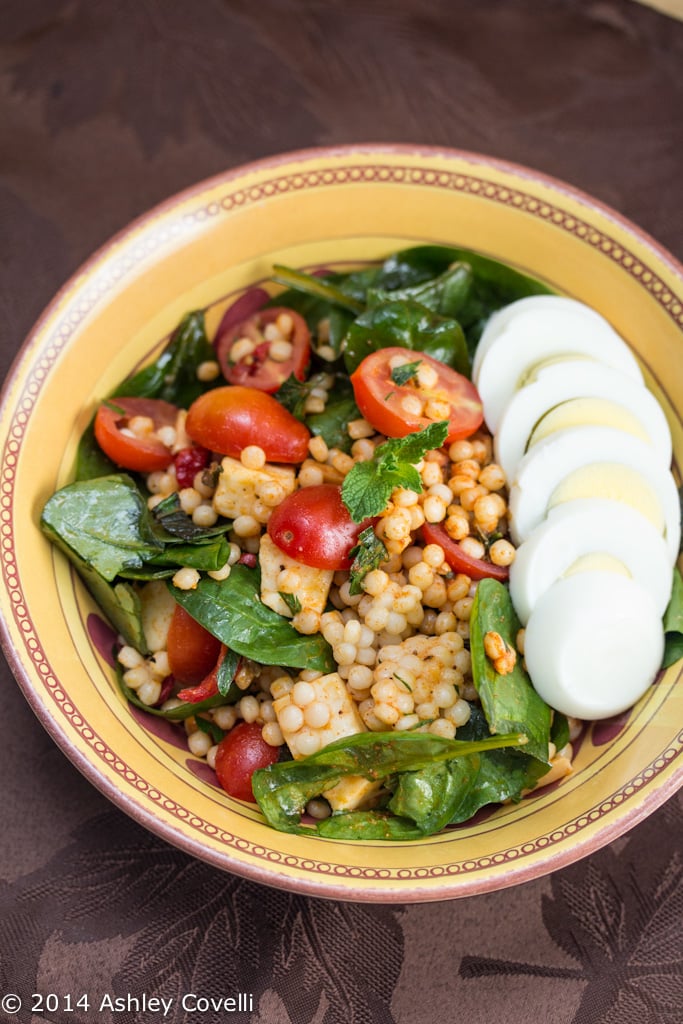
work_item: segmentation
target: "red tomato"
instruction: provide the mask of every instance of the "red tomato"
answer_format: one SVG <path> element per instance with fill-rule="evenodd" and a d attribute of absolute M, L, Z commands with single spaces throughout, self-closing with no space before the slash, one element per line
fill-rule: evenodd
<path fill-rule="evenodd" d="M 192 487 L 197 473 L 208 466 L 210 459 L 210 452 L 201 446 L 196 445 L 182 449 L 174 456 L 174 461 L 177 482 L 180 489 Z"/>
<path fill-rule="evenodd" d="M 223 374 L 230 383 L 250 386 L 270 393 L 275 392 L 291 374 L 302 381 L 310 359 L 310 332 L 304 318 L 293 310 L 283 307 L 271 307 L 257 312 L 226 330 L 216 341 L 216 352 Z M 291 346 L 291 354 L 284 360 L 273 359 L 270 354 L 271 344 L 264 336 L 264 330 L 268 324 L 274 324 L 281 315 L 289 316 L 293 325 L 291 333 L 287 338 Z M 254 345 L 253 351 L 241 355 L 235 345 L 243 338 L 249 339 Z M 237 358 L 232 354 L 235 349 Z"/>
<path fill-rule="evenodd" d="M 268 744 L 262 739 L 262 726 L 255 723 L 239 722 L 224 738 L 218 746 L 215 763 L 216 774 L 223 789 L 231 796 L 239 800 L 255 802 L 251 781 L 254 772 L 276 762 L 279 756 L 279 749 Z"/>
<path fill-rule="evenodd" d="M 177 697 L 181 700 L 193 703 L 198 703 L 214 696 L 219 693 L 218 686 L 218 672 L 225 656 L 227 652 L 227 646 L 220 644 L 220 649 L 217 661 L 210 671 L 197 685 L 183 689 L 178 692 Z"/>
<path fill-rule="evenodd" d="M 300 489 L 287 496 L 272 512 L 268 525 L 268 533 L 278 548 L 291 557 L 308 566 L 325 569 L 348 569 L 352 563 L 348 553 L 356 544 L 359 533 L 374 521 L 368 519 L 359 524 L 354 522 L 342 500 L 340 487 L 333 484 L 321 484 Z"/>
<path fill-rule="evenodd" d="M 221 642 L 192 617 L 182 606 L 176 604 L 169 630 L 167 644 L 170 671 L 178 682 L 187 685 L 194 685 L 203 680 L 216 664 L 221 648 Z"/>
<path fill-rule="evenodd" d="M 444 550 L 445 558 L 450 567 L 457 572 L 465 574 L 475 581 L 488 577 L 503 581 L 507 580 L 509 575 L 508 567 L 498 566 L 489 561 L 478 559 L 468 554 L 450 537 L 442 526 L 425 522 L 421 527 L 423 538 L 427 544 L 437 544 Z"/>
<path fill-rule="evenodd" d="M 153 420 L 155 431 L 164 426 L 175 426 L 178 413 L 177 407 L 163 400 L 131 397 L 115 397 L 99 406 L 95 417 L 94 430 L 97 442 L 108 457 L 119 466 L 132 471 L 149 472 L 165 469 L 172 460 L 172 452 L 153 433 L 148 437 L 134 437 L 121 432 L 132 417 L 147 417 Z"/>
<path fill-rule="evenodd" d="M 195 442 L 215 452 L 237 458 L 245 447 L 255 444 L 263 449 L 269 461 L 284 463 L 300 463 L 307 457 L 310 434 L 307 428 L 281 405 L 275 398 L 255 388 L 236 386 L 227 386 L 214 389 L 203 394 L 190 406 L 186 421 L 186 431 Z"/>
<path fill-rule="evenodd" d="M 483 421 L 483 407 L 477 391 L 471 381 L 444 364 L 426 354 L 397 347 L 378 349 L 366 357 L 351 376 L 356 402 L 362 414 L 374 428 L 389 437 L 401 437 L 424 428 L 436 419 L 449 419 L 449 428 L 446 443 L 469 436 L 477 430 Z M 409 362 L 419 362 L 433 368 L 438 374 L 434 388 L 417 388 L 414 380 L 400 385 L 392 379 L 390 362 L 393 357 L 403 357 Z M 413 399 L 418 396 L 427 400 L 431 398 L 447 402 L 450 407 L 449 415 L 429 418 L 419 413 L 408 412 L 404 407 L 404 400 L 409 397 Z"/>

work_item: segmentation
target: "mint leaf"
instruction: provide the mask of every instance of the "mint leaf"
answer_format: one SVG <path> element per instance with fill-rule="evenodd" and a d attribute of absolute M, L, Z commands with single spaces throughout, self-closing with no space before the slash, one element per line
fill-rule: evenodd
<path fill-rule="evenodd" d="M 390 558 L 383 542 L 376 536 L 373 526 L 369 526 L 358 535 L 358 542 L 351 551 L 350 555 L 353 559 L 350 569 L 350 595 L 357 595 L 362 593 L 362 582 L 368 572 L 378 568 L 380 564 Z"/>
<path fill-rule="evenodd" d="M 390 375 L 393 382 L 398 386 L 402 386 L 406 384 L 411 380 L 417 376 L 417 371 L 423 360 L 416 361 L 402 364 L 392 369 Z"/>
<path fill-rule="evenodd" d="M 445 441 L 448 433 L 449 422 L 445 420 L 432 423 L 423 430 L 411 433 L 401 438 L 393 438 L 386 442 L 381 448 L 391 448 L 391 455 L 395 455 L 398 460 L 404 463 L 414 464 L 420 461 L 428 451 L 441 447 Z"/>
<path fill-rule="evenodd" d="M 394 473 L 390 476 L 386 473 L 382 476 L 379 468 L 374 460 L 357 463 L 345 478 L 342 487 L 342 499 L 355 522 L 361 522 L 365 519 L 379 514 L 387 505 L 394 487 Z"/>
<path fill-rule="evenodd" d="M 300 600 L 294 593 L 279 591 L 279 595 L 283 600 L 293 615 L 295 615 L 302 611 L 302 606 Z"/>
<path fill-rule="evenodd" d="M 367 518 L 379 515 L 386 507 L 394 489 L 400 487 L 421 493 L 422 487 L 420 475 L 415 466 L 429 450 L 439 448 L 445 441 L 448 431 L 448 421 L 439 421 L 431 424 L 424 429 L 399 438 L 391 438 L 377 448 L 372 460 L 357 463 L 346 476 L 342 486 L 342 499 L 355 523 Z"/>

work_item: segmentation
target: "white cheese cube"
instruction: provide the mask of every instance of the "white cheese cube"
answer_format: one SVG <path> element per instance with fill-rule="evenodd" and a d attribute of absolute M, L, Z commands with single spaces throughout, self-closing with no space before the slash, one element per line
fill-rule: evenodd
<path fill-rule="evenodd" d="M 266 490 L 272 494 L 273 487 L 281 489 L 280 501 L 296 489 L 295 471 L 293 467 L 267 464 L 260 469 L 248 469 L 238 460 L 225 456 L 222 461 L 222 469 L 213 498 L 213 507 L 218 514 L 230 519 L 243 515 L 249 515 L 264 523 L 268 520 L 273 503 L 269 494 L 269 502 L 262 501 L 262 495 Z"/>
<path fill-rule="evenodd" d="M 282 732 L 294 759 L 299 759 L 342 737 L 368 731 L 341 677 L 335 672 L 305 683 L 295 685 L 294 689 L 272 702 Z M 335 812 L 353 810 L 369 800 L 380 787 L 380 783 L 367 780 L 360 776 L 348 776 L 323 794 Z"/>
<path fill-rule="evenodd" d="M 280 594 L 284 593 L 291 594 L 297 598 L 302 611 L 309 610 L 321 614 L 325 609 L 334 574 L 332 570 L 319 569 L 302 564 L 281 551 L 268 535 L 264 534 L 261 539 L 259 553 L 259 560 L 261 572 L 261 601 L 280 614 L 291 618 L 294 614 Z"/>

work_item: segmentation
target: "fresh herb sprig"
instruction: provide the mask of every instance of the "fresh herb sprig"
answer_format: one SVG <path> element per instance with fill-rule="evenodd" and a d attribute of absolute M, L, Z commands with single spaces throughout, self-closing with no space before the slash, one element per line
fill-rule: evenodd
<path fill-rule="evenodd" d="M 415 360 L 417 361 L 402 364 L 392 369 L 390 375 L 393 382 L 398 386 L 402 386 L 406 384 L 417 377 L 418 369 L 424 360 Z"/>
<path fill-rule="evenodd" d="M 350 584 L 349 591 L 352 596 L 362 594 L 362 581 L 369 572 L 377 568 L 390 557 L 381 539 L 377 537 L 372 526 L 368 526 L 358 535 L 357 543 L 350 552 L 350 556 L 353 560 L 350 569 Z"/>
<path fill-rule="evenodd" d="M 418 493 L 422 493 L 422 482 L 416 466 L 428 451 L 441 447 L 445 441 L 448 433 L 448 421 L 438 421 L 423 429 L 399 438 L 392 438 L 377 447 L 371 460 L 356 463 L 344 480 L 342 487 L 342 499 L 355 523 L 378 515 L 384 511 L 395 488 L 401 487 Z"/>

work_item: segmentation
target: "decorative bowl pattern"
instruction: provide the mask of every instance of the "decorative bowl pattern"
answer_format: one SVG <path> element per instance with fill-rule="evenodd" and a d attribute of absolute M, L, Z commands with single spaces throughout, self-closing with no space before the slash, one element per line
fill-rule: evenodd
<path fill-rule="evenodd" d="M 37 522 L 46 497 L 68 480 L 78 439 L 97 399 L 162 346 L 184 311 L 205 307 L 210 329 L 240 289 L 268 278 L 272 262 L 306 266 L 375 259 L 406 245 L 427 241 L 472 247 L 544 279 L 554 288 L 597 307 L 631 344 L 670 421 L 677 460 L 683 452 L 683 377 L 678 373 L 683 343 L 683 269 L 649 237 L 608 208 L 568 186 L 526 169 L 465 152 L 396 146 L 359 146 L 294 153 L 248 165 L 201 183 L 151 211 L 113 239 L 62 288 L 27 339 L 5 384 L 0 420 L 3 453 L 1 507 L 3 589 L 0 598 L 4 650 L 19 683 L 40 721 L 78 768 L 121 809 L 170 842 L 220 868 L 269 884 L 313 895 L 351 900 L 399 902 L 449 899 L 512 885 L 557 869 L 610 842 L 654 810 L 683 783 L 683 691 L 681 663 L 668 669 L 629 714 L 586 731 L 570 778 L 520 803 L 485 813 L 471 823 L 416 843 L 350 843 L 279 834 L 263 824 L 257 809 L 232 800 L 216 787 L 168 729 L 147 729 L 117 693 L 96 608 L 60 554 L 42 537 Z"/>

